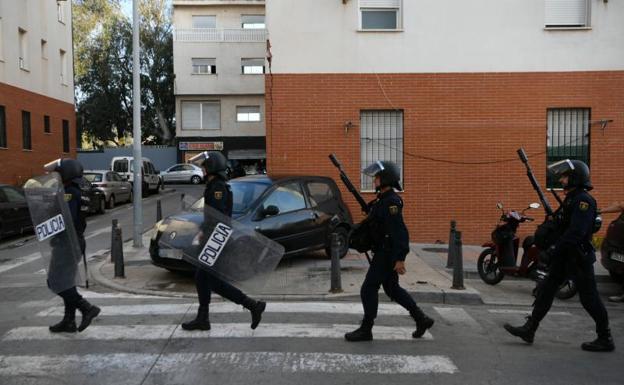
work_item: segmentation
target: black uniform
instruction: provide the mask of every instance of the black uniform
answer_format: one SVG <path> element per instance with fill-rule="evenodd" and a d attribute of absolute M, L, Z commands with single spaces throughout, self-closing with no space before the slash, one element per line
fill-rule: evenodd
<path fill-rule="evenodd" d="M 577 286 L 581 303 L 596 323 L 596 330 L 599 335 L 607 333 L 609 329 L 608 314 L 598 294 L 593 265 L 596 260 L 595 251 L 591 243 L 595 218 L 597 214 L 597 207 L 596 202 L 588 192 L 579 188 L 569 192 L 564 201 L 562 208 L 563 212 L 562 225 L 564 230 L 562 235 L 555 245 L 549 252 L 551 256 L 551 265 L 549 273 L 536 299 L 532 315 L 534 322 L 539 323 L 545 316 L 551 307 L 555 294 L 562 283 L 569 277 L 573 278 Z"/>

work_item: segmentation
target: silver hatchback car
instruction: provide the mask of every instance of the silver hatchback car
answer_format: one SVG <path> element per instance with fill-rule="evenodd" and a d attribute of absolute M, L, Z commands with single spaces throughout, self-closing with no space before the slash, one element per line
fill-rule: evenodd
<path fill-rule="evenodd" d="M 96 187 L 104 193 L 107 208 L 113 208 L 116 203 L 124 202 L 128 202 L 132 200 L 132 187 L 131 183 L 125 180 L 116 172 L 105 170 L 86 170 L 84 173 L 84 177 Z"/>
<path fill-rule="evenodd" d="M 200 184 L 204 179 L 204 173 L 202 168 L 191 164 L 177 164 L 170 167 L 166 170 L 161 172 L 160 175 L 165 183 L 185 183 Z"/>

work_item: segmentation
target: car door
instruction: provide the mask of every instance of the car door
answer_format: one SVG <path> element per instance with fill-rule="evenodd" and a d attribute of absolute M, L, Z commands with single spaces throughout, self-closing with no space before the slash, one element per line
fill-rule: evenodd
<path fill-rule="evenodd" d="M 124 180 L 123 179 L 120 175 L 114 172 L 112 172 L 112 177 L 114 181 L 118 184 L 120 193 L 121 193 L 124 200 L 131 200 L 132 188 L 131 184 Z"/>
<path fill-rule="evenodd" d="M 338 214 L 339 209 L 336 201 L 332 187 L 326 182 L 322 180 L 309 180 L 305 182 L 306 187 L 306 191 L 310 206 L 315 218 L 315 224 L 312 237 L 315 244 L 325 244 L 329 235 L 331 220 L 334 215 Z"/>
<path fill-rule="evenodd" d="M 0 194 L 2 198 L 2 203 L 0 203 L 0 211 L 3 211 L 2 216 L 3 226 L 7 226 L 3 231 L 9 230 L 12 233 L 19 233 L 23 230 L 32 226 L 29 212 L 26 200 L 22 192 L 11 186 L 2 186 Z"/>
<path fill-rule="evenodd" d="M 180 173 L 181 177 L 181 181 L 188 182 L 190 182 L 193 175 L 194 169 L 191 165 L 185 164 L 186 165 L 182 165 L 182 169 Z"/>
<path fill-rule="evenodd" d="M 264 200 L 259 206 L 256 215 L 255 229 L 264 235 L 283 245 L 288 253 L 306 249 L 314 245 L 311 235 L 311 230 L 314 224 L 314 216 L 307 206 L 304 194 L 301 186 L 299 182 L 292 182 L 282 185 L 278 185 Z M 276 215 L 268 216 L 264 216 L 262 212 L 270 206 L 275 206 L 279 211 Z"/>
<path fill-rule="evenodd" d="M 182 169 L 182 165 L 176 165 L 170 168 L 169 168 L 167 172 L 166 177 L 167 182 L 179 182 L 181 178 L 180 173 Z"/>

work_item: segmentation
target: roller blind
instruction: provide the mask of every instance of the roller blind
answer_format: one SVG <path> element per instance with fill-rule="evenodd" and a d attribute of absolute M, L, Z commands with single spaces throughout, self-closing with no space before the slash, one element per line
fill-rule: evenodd
<path fill-rule="evenodd" d="M 589 5 L 588 0 L 545 0 L 545 26 L 584 26 L 588 25 Z"/>
<path fill-rule="evenodd" d="M 401 6 L 401 0 L 360 0 L 360 7 L 363 8 L 400 8 Z"/>

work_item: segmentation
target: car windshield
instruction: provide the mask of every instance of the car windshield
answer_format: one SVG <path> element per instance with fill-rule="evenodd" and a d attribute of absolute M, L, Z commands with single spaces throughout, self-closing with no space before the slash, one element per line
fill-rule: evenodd
<path fill-rule="evenodd" d="M 269 186 L 267 183 L 240 182 L 230 181 L 233 197 L 233 213 L 239 214 L 244 212 L 257 201 L 262 194 Z M 191 206 L 191 210 L 198 211 L 203 211 L 204 205 L 204 199 L 200 198 Z"/>
<path fill-rule="evenodd" d="M 102 180 L 103 175 L 99 173 L 85 173 L 84 176 L 84 178 L 88 180 L 89 182 L 94 183 L 101 182 Z"/>

